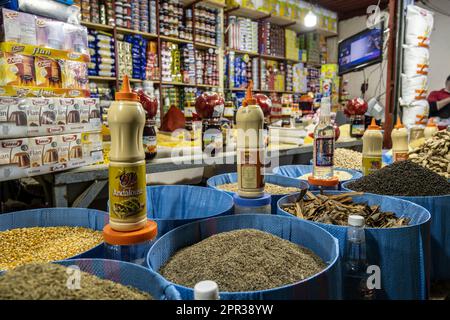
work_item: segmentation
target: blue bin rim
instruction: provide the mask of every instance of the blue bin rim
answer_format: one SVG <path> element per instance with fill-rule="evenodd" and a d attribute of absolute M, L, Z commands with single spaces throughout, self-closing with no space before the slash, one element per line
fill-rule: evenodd
<path fill-rule="evenodd" d="M 307 181 L 305 180 L 299 179 L 299 177 L 292 177 L 284 175 L 279 172 L 280 168 L 285 167 L 283 168 L 293 167 L 297 167 L 301 166 L 306 167 L 314 167 L 311 165 L 296 164 L 294 165 L 287 165 L 275 167 L 272 172 L 276 175 L 287 177 L 295 179 L 298 179 L 302 181 Z M 351 174 L 352 178 L 345 180 L 340 181 L 341 184 L 351 181 L 355 175 L 359 175 L 363 174 L 360 171 L 351 169 L 342 168 L 338 167 L 334 167 L 334 170 L 343 171 L 344 171 Z"/>
<path fill-rule="evenodd" d="M 363 194 L 358 196 L 362 196 L 366 195 L 375 196 L 386 198 L 397 201 L 403 202 L 407 202 L 414 207 L 422 209 L 426 212 L 427 216 L 425 220 L 421 224 L 429 223 L 431 220 L 431 215 L 429 211 L 425 208 L 413 202 L 395 197 L 390 196 L 386 196 L 368 193 Z M 295 218 L 315 224 L 316 224 L 322 227 L 331 226 L 335 227 L 348 228 L 348 226 L 343 226 L 331 224 L 327 224 L 320 222 L 312 221 L 292 215 L 281 208 L 281 202 L 291 196 L 296 194 L 284 196 L 284 197 L 278 200 L 277 205 L 277 209 L 281 210 L 284 213 L 289 214 L 293 218 Z M 409 225 L 400 227 L 388 228 L 382 228 L 364 227 L 364 229 L 374 231 L 392 232 L 401 229 L 416 227 L 419 224 Z M 349 192 L 344 190 L 340 191 L 334 191 L 326 191 L 326 193 L 339 194 L 347 193 Z M 312 191 L 316 193 L 320 191 Z"/>
<path fill-rule="evenodd" d="M 147 186 L 146 189 L 158 189 L 163 187 L 166 188 L 192 188 L 206 190 L 204 189 L 209 190 L 213 192 L 219 192 L 227 198 L 229 198 L 230 202 L 229 206 L 226 208 L 228 209 L 223 212 L 227 212 L 233 209 L 234 205 L 234 201 L 232 196 L 230 194 L 211 188 L 199 186 L 181 185 L 156 185 L 152 186 Z M 157 222 L 158 221 L 164 221 L 168 220 L 173 221 L 183 221 L 190 220 L 190 219 L 170 218 L 151 218 L 149 219 Z M 203 215 L 201 219 L 207 218 L 213 218 L 218 213 L 214 213 L 214 214 Z M 147 207 L 147 215 L 149 214 L 149 210 Z M 199 219 L 201 218 L 195 217 L 191 219 L 195 219 Z M 109 201 L 108 199 L 108 203 L 109 205 Z"/>
<path fill-rule="evenodd" d="M 226 295 L 245 294 L 249 295 L 257 292 L 263 294 L 284 289 L 301 284 L 323 274 L 331 269 L 339 260 L 339 246 L 338 239 L 326 230 L 306 220 L 300 220 L 304 223 L 308 223 L 310 228 L 316 228 L 316 232 L 322 232 L 330 236 L 334 243 L 336 253 L 336 257 L 320 272 L 300 281 L 290 284 L 274 288 L 264 290 L 232 292 L 219 291 L 220 296 L 226 299 Z M 178 229 L 187 228 L 193 224 L 204 223 L 212 220 L 233 219 L 239 218 L 239 215 L 233 215 L 231 216 L 215 217 L 194 222 L 181 226 L 170 231 L 157 240 L 147 254 L 146 262 L 149 269 L 160 275 L 160 273 L 152 268 L 150 262 L 150 254 L 157 242 L 164 240 L 164 237 L 168 236 L 172 233 L 177 232 Z M 252 216 L 264 219 L 286 219 L 295 220 L 291 218 L 283 216 L 262 214 L 246 214 L 242 216 Z M 174 283 L 163 277 L 163 279 L 176 287 L 184 288 L 184 290 L 192 291 L 195 289 Z"/>
<path fill-rule="evenodd" d="M 381 196 L 388 197 L 401 198 L 405 200 L 415 199 L 416 198 L 423 199 L 430 198 L 435 199 L 446 198 L 450 197 L 450 194 L 446 195 L 428 196 L 411 196 L 391 195 L 382 195 L 368 192 L 364 192 L 367 194 Z M 347 190 L 351 192 L 357 192 L 346 187 L 346 185 L 356 181 L 345 181 L 347 182 L 343 182 L 342 187 L 344 191 Z"/>
<path fill-rule="evenodd" d="M 51 263 L 63 265 L 68 266 L 77 262 L 97 262 L 95 261 L 106 263 L 116 263 L 120 265 L 130 266 L 131 268 L 140 269 L 143 271 L 152 273 L 157 279 L 165 284 L 163 291 L 170 290 L 177 296 L 177 298 L 181 300 L 180 296 L 174 285 L 169 282 L 156 272 L 148 268 L 146 268 L 140 265 L 124 261 L 96 258 L 83 258 L 79 259 L 68 259 L 56 261 L 51 262 Z M 88 272 L 84 270 L 80 271 Z M 121 282 L 116 282 L 119 283 Z"/>
<path fill-rule="evenodd" d="M 67 211 L 68 210 L 75 212 L 79 212 L 87 210 L 103 214 L 109 217 L 109 215 L 107 212 L 95 209 L 81 208 L 54 207 L 56 208 L 44 208 L 24 210 L 16 211 L 3 214 L 0 215 L 0 219 L 1 221 L 2 217 L 7 217 L 12 216 L 18 213 L 23 214 L 45 210 L 49 209 L 53 211 L 59 209 Z M 93 247 L 74 256 L 73 255 L 74 259 L 68 258 L 61 260 L 57 260 L 49 262 L 50 263 L 55 263 L 68 260 L 85 260 L 83 259 L 75 258 L 92 250 L 97 249 L 103 246 L 104 246 L 104 241 Z M 9 230 L 20 229 L 18 228 L 11 228 L 13 229 L 0 230 L 0 232 L 6 231 Z M 3 272 L 8 271 L 0 269 L 0 274 Z M 58 214 L 56 211 L 55 213 L 51 213 L 54 214 Z M 31 226 L 28 228 L 34 227 L 36 226 Z M 97 260 L 101 260 L 103 259 L 99 259 Z"/>
<path fill-rule="evenodd" d="M 231 173 L 226 173 L 214 176 L 209 178 L 206 182 L 207 186 L 214 189 L 230 194 L 235 194 L 236 192 L 222 190 L 217 186 L 212 184 L 211 182 L 214 178 L 231 175 L 232 176 L 237 178 L 237 172 L 233 172 Z M 267 174 L 264 176 L 275 176 L 287 178 L 299 181 L 299 184 L 303 184 L 305 188 L 309 189 L 309 185 L 307 181 L 291 177 L 278 175 L 274 174 Z M 273 184 L 278 185 L 280 185 L 275 182 L 267 182 Z"/>

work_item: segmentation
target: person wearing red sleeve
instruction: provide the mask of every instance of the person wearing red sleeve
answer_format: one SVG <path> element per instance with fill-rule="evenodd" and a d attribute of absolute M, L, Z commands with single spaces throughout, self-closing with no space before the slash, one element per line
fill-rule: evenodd
<path fill-rule="evenodd" d="M 446 87 L 438 91 L 432 91 L 429 95 L 427 99 L 430 105 L 430 117 L 450 118 L 450 75 L 446 81 Z"/>

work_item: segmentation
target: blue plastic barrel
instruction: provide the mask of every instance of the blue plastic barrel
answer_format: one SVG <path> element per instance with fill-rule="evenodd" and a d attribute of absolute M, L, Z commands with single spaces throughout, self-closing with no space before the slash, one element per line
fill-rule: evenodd
<path fill-rule="evenodd" d="M 91 209 L 77 208 L 47 208 L 45 209 L 38 209 L 14 212 L 0 215 L 0 231 L 4 231 L 19 228 L 43 227 L 67 226 L 72 227 L 83 227 L 101 231 L 106 223 L 107 224 L 109 220 L 108 214 L 105 212 Z M 70 258 L 103 258 L 103 242 L 92 249 Z"/>
<path fill-rule="evenodd" d="M 430 213 L 425 209 L 411 202 L 391 197 L 368 194 L 364 195 L 352 197 L 355 202 L 381 206 L 381 210 L 393 212 L 398 216 L 407 217 L 411 219 L 410 225 L 404 227 L 384 229 L 378 228 L 366 228 L 367 254 L 369 265 L 379 265 L 381 272 L 381 290 L 377 290 L 377 299 L 427 299 L 430 286 L 429 279 L 430 257 Z M 339 240 L 341 259 L 344 255 L 347 235 L 347 227 L 316 222 L 312 222 L 328 231 Z M 281 208 L 285 204 L 295 202 L 296 194 L 282 198 L 278 203 L 278 211 L 279 215 L 293 216 Z M 335 194 L 346 193 L 341 191 L 329 192 L 325 194 Z"/>
<path fill-rule="evenodd" d="M 302 189 L 309 189 L 309 184 L 305 181 L 300 180 L 287 177 L 280 176 L 274 175 L 265 175 L 265 182 L 281 186 L 288 187 L 296 187 Z M 218 188 L 218 186 L 225 184 L 236 183 L 238 179 L 237 173 L 226 173 L 228 174 L 223 174 L 212 177 L 207 180 L 207 186 L 227 193 L 233 196 L 234 192 L 225 191 Z M 282 195 L 272 195 L 272 214 L 276 214 L 277 210 L 277 204 L 278 200 L 285 196 L 286 194 Z"/>
<path fill-rule="evenodd" d="M 133 287 L 149 294 L 155 299 L 160 300 L 180 300 L 180 295 L 173 285 L 169 284 L 166 280 L 156 273 L 148 269 L 138 265 L 126 262 L 102 259 L 76 259 L 74 260 L 67 260 L 56 262 L 59 264 L 66 266 L 78 266 L 80 270 L 91 274 L 103 279 L 110 280 L 124 285 Z"/>
<path fill-rule="evenodd" d="M 215 234 L 234 230 L 251 228 L 267 232 L 305 247 L 311 250 L 321 258 L 327 265 L 326 269 L 311 277 L 299 282 L 281 287 L 267 290 L 248 292 L 220 292 L 220 300 L 266 300 L 313 299 L 336 299 L 341 297 L 336 284 L 340 282 L 341 271 L 338 262 L 339 250 L 337 239 L 323 229 L 309 222 L 275 215 L 237 215 L 207 219 L 188 224 L 175 229 L 158 239 L 148 253 L 147 260 L 149 267 L 157 272 L 169 259 L 174 253 L 183 248 L 195 244 Z M 183 299 L 193 299 L 193 289 L 179 285 L 174 284 Z"/>
<path fill-rule="evenodd" d="M 273 173 L 276 175 L 288 177 L 297 179 L 300 177 L 313 171 L 313 165 L 287 165 L 283 166 L 277 167 L 273 169 Z M 339 168 L 335 168 L 335 170 L 345 171 L 351 174 L 352 178 L 348 180 L 344 180 L 340 181 L 339 188 L 341 188 L 342 184 L 347 181 L 352 180 L 358 179 L 363 176 L 361 172 L 349 169 Z"/>
<path fill-rule="evenodd" d="M 397 198 L 409 201 L 423 207 L 429 211 L 431 215 L 431 280 L 450 280 L 450 195 L 444 196 L 424 196 L 420 197 L 404 196 L 394 196 Z M 342 186 L 347 190 L 351 190 L 346 187 L 349 184 L 347 183 Z"/>
<path fill-rule="evenodd" d="M 234 205 L 233 198 L 228 194 L 210 188 L 193 186 L 181 186 L 151 186 L 147 187 L 147 203 L 148 217 L 158 223 L 158 237 L 179 226 L 202 219 L 225 215 L 232 214 Z"/>

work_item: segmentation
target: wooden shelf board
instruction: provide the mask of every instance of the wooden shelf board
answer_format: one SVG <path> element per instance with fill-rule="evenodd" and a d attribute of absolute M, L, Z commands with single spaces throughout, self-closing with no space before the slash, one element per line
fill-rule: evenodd
<path fill-rule="evenodd" d="M 180 43 L 193 44 L 193 41 L 172 37 L 161 35 L 160 34 L 160 39 L 166 41 L 176 43 Z"/>
<path fill-rule="evenodd" d="M 111 32 L 115 29 L 114 28 L 113 26 L 101 24 L 89 22 L 87 21 L 82 21 L 81 24 L 82 25 L 90 29 L 91 29 L 102 31 Z"/>

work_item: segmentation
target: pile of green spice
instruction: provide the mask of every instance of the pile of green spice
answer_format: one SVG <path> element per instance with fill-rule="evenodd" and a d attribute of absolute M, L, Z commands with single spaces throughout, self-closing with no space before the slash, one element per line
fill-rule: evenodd
<path fill-rule="evenodd" d="M 239 292 L 265 290 L 295 283 L 321 272 L 327 265 L 311 251 L 298 245 L 265 232 L 252 229 L 243 229 L 234 231 L 221 233 L 210 237 L 194 245 L 182 249 L 176 253 L 172 257 L 159 271 L 166 279 L 177 284 L 192 288 L 197 283 L 204 280 L 212 280 L 216 282 L 221 292 Z"/>
<path fill-rule="evenodd" d="M 432 171 L 408 160 L 394 163 L 379 170 L 367 176 L 361 178 L 346 185 L 347 188 L 359 192 L 365 192 L 383 195 L 408 196 L 429 196 L 450 195 L 450 184 L 447 179 Z"/>
<path fill-rule="evenodd" d="M 125 286 L 109 280 L 104 280 L 85 272 L 80 273 L 79 289 L 76 285 L 77 281 L 72 281 L 76 277 L 74 272 L 68 272 L 68 268 L 60 265 L 50 264 L 30 264 L 18 267 L 6 272 L 0 276 L 0 300 L 152 300 L 151 296 L 134 288 Z"/>

